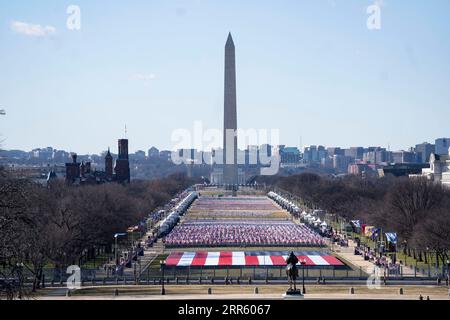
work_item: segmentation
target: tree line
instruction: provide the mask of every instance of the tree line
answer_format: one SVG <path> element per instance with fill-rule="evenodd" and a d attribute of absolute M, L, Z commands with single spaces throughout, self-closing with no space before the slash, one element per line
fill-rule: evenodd
<path fill-rule="evenodd" d="M 152 181 L 133 181 L 130 185 L 106 184 L 75 187 L 66 185 L 64 181 L 54 181 L 48 186 L 43 186 L 29 180 L 12 178 L 4 169 L 0 170 L 0 291 L 9 295 L 14 294 L 15 290 L 23 290 L 17 285 L 23 282 L 24 268 L 34 275 L 33 291 L 40 286 L 44 267 L 50 264 L 61 269 L 71 265 L 77 265 L 81 256 L 87 251 L 101 247 L 112 248 L 114 234 L 126 231 L 128 227 L 135 225 L 155 209 L 168 203 L 174 196 L 194 183 L 183 174 L 178 174 Z"/>
<path fill-rule="evenodd" d="M 449 258 L 450 246 L 450 191 L 440 185 L 426 179 L 411 179 L 404 177 L 387 176 L 383 178 L 364 178 L 352 175 L 341 177 L 322 176 L 311 173 L 302 173 L 302 174 L 285 177 L 278 176 L 268 177 L 260 177 L 258 182 L 268 184 L 273 187 L 278 187 L 302 199 L 309 208 L 319 208 L 342 217 L 348 220 L 360 220 L 369 225 L 380 227 L 385 231 L 396 232 L 399 238 L 399 245 L 403 248 L 404 252 L 410 254 L 412 248 L 420 261 L 423 254 L 428 251 L 432 251 L 436 253 L 437 260 L 445 264 Z"/>

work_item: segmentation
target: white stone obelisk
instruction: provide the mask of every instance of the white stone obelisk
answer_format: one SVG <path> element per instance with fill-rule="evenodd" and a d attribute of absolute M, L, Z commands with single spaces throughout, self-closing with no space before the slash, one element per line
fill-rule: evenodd
<path fill-rule="evenodd" d="M 237 109 L 236 86 L 236 74 L 235 51 L 235 47 L 231 33 L 229 33 L 225 48 L 225 79 L 224 84 L 225 88 L 224 97 L 224 125 L 223 170 L 223 181 L 225 185 L 232 185 L 237 186 L 238 182 L 237 146 Z"/>

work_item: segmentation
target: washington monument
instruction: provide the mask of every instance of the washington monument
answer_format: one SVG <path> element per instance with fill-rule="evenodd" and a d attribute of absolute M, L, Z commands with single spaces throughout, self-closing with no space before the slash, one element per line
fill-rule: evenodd
<path fill-rule="evenodd" d="M 223 183 L 226 185 L 231 185 L 238 186 L 237 146 L 237 109 L 236 86 L 236 74 L 235 51 L 235 47 L 231 33 L 229 33 L 225 48 L 225 57 L 224 106 L 224 126 L 223 165 Z"/>

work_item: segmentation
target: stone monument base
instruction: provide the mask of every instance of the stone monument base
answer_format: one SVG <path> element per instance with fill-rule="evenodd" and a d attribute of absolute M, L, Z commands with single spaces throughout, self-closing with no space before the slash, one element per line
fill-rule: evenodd
<path fill-rule="evenodd" d="M 283 298 L 286 299 L 303 299 L 304 297 L 304 296 L 300 290 L 288 290 L 284 295 L 283 293 Z"/>

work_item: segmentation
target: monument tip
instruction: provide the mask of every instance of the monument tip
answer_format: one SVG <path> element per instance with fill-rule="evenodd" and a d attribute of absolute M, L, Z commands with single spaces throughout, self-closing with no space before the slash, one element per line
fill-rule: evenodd
<path fill-rule="evenodd" d="M 227 40 L 227 43 L 225 44 L 230 45 L 234 45 L 233 36 L 232 38 L 231 32 L 229 32 Z"/>

